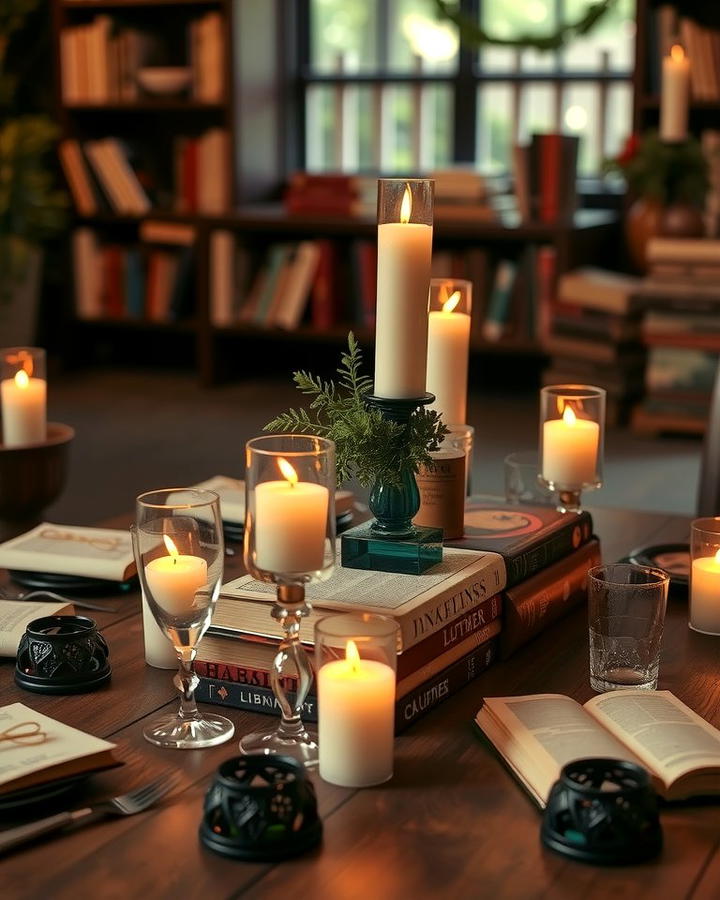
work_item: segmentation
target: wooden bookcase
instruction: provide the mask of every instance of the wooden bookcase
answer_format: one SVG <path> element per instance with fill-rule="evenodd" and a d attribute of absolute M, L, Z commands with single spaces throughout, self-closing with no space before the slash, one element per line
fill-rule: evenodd
<path fill-rule="evenodd" d="M 142 337 L 155 346 L 179 342 L 183 359 L 192 360 L 202 383 L 211 384 L 247 351 L 272 343 L 280 353 L 289 341 L 310 345 L 343 344 L 350 325 L 341 324 L 323 332 L 305 325 L 289 333 L 240 324 L 221 328 L 212 325 L 209 294 L 209 250 L 211 233 L 218 228 L 235 234 L 239 242 L 270 243 L 325 237 L 341 242 L 375 237 L 375 222 L 368 219 L 288 216 L 275 200 L 289 171 L 294 168 L 292 154 L 292 104 L 298 101 L 292 90 L 292 55 L 282 0 L 52 0 L 55 49 L 58 117 L 63 136 L 80 140 L 105 136 L 152 141 L 154 133 L 166 137 L 211 126 L 226 128 L 232 139 L 232 201 L 224 214 L 185 214 L 162 208 L 141 216 L 116 215 L 108 212 L 77 218 L 77 223 L 115 242 L 137 242 L 143 220 L 190 224 L 195 230 L 196 273 L 194 315 L 171 323 L 113 318 L 79 319 L 70 300 L 67 316 L 69 326 L 66 344 L 68 358 L 78 358 L 78 349 L 103 340 L 112 344 L 136 344 Z M 78 106 L 64 103 L 61 89 L 60 38 L 63 28 L 88 22 L 101 14 L 148 29 L 162 29 L 168 17 L 188 20 L 210 9 L 220 11 L 225 20 L 225 93 L 220 102 L 207 103 L 177 98 L 152 98 Z M 576 265 L 594 263 L 612 246 L 617 234 L 617 215 L 605 210 L 580 210 L 572 220 L 555 224 L 521 223 L 508 216 L 494 223 L 436 222 L 435 247 L 460 249 L 481 246 L 497 257 L 519 257 L 526 245 L 554 247 L 558 274 Z M 490 343 L 478 337 L 473 340 L 473 351 L 495 355 L 542 359 L 542 349 L 535 339 L 508 339 Z M 373 341 L 370 329 L 358 334 L 366 345 Z M 236 363 L 234 373 L 243 373 Z"/>

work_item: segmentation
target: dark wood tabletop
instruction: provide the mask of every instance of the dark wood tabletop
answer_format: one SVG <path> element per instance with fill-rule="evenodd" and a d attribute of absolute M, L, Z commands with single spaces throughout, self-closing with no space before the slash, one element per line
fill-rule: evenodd
<path fill-rule="evenodd" d="M 203 796 L 218 764 L 238 750 L 236 737 L 270 721 L 264 716 L 228 710 L 237 727 L 233 742 L 204 751 L 164 751 L 143 741 L 142 728 L 147 719 L 177 704 L 171 673 L 145 666 L 138 596 L 113 599 L 117 612 L 95 614 L 110 647 L 113 675 L 110 686 L 94 694 L 60 697 L 30 694 L 15 687 L 11 660 L 0 663 L 0 704 L 20 701 L 66 723 L 115 742 L 126 766 L 91 778 L 88 791 L 93 798 L 119 793 L 160 773 L 176 773 L 181 780 L 168 801 L 134 818 L 108 820 L 18 851 L 0 861 L 0 894 L 4 898 L 124 898 L 284 898 L 472 898 L 688 898 L 708 900 L 720 898 L 720 812 L 717 803 L 699 802 L 665 806 L 661 815 L 666 844 L 660 860 L 639 866 L 605 870 L 565 860 L 540 847 L 538 811 L 473 730 L 471 722 L 483 696 L 551 692 L 568 694 L 583 702 L 590 698 L 585 610 L 577 610 L 505 662 L 495 665 L 396 739 L 395 777 L 383 787 L 355 791 L 326 784 L 314 775 L 324 827 L 323 845 L 305 856 L 278 865 L 238 863 L 220 858 L 199 846 L 198 833 Z M 658 687 L 669 689 L 714 725 L 720 726 L 720 640 L 688 630 L 686 601 L 671 600 L 668 610 Z M 613 561 L 640 544 L 687 540 L 688 520 L 672 516 L 597 509 L 594 514 L 605 561 Z M 228 578 L 241 566 L 239 555 L 228 560 Z"/>

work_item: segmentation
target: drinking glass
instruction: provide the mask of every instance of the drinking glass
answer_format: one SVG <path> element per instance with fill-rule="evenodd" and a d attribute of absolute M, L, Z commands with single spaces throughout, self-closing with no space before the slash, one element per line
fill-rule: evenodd
<path fill-rule="evenodd" d="M 217 745 L 231 738 L 234 732 L 234 724 L 223 716 L 200 713 L 193 696 L 198 680 L 193 668 L 198 643 L 209 626 L 219 591 L 223 572 L 224 542 L 218 495 L 210 491 L 181 488 L 149 491 L 136 499 L 136 523 L 131 529 L 135 559 L 143 592 L 153 616 L 176 650 L 180 666 L 174 682 L 181 695 L 180 710 L 152 722 L 142 731 L 146 740 L 159 746 L 182 749 L 194 749 Z"/>
<path fill-rule="evenodd" d="M 659 569 L 625 564 L 593 566 L 589 571 L 589 594 L 588 603 L 590 662 L 590 681 L 593 689 L 601 692 L 622 689 L 656 689 L 669 582 L 669 574 Z"/>
<path fill-rule="evenodd" d="M 508 503 L 517 504 L 553 505 L 555 501 L 555 495 L 539 477 L 539 463 L 538 454 L 534 451 L 522 451 L 509 454 L 504 460 L 505 499 Z"/>
<path fill-rule="evenodd" d="M 309 615 L 311 608 L 305 599 L 305 584 L 329 579 L 335 564 L 335 446 L 332 441 L 313 436 L 286 434 L 254 438 L 246 444 L 246 515 L 244 539 L 244 563 L 253 578 L 276 585 L 276 601 L 269 612 L 284 631 L 270 674 L 273 691 L 281 712 L 280 724 L 270 730 L 247 735 L 239 742 L 242 753 L 285 754 L 311 768 L 319 763 L 317 735 L 305 727 L 301 718 L 301 711 L 312 682 L 312 665 L 299 639 L 302 618 Z M 294 700 L 283 688 L 290 676 L 298 679 Z"/>

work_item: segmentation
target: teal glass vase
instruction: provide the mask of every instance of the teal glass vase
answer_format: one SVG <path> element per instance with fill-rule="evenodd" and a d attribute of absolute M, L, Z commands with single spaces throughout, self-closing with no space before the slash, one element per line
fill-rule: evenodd
<path fill-rule="evenodd" d="M 395 537 L 410 537 L 415 531 L 412 520 L 420 508 L 420 495 L 414 472 L 408 467 L 404 467 L 401 471 L 400 483 L 394 484 L 378 481 L 374 484 L 369 497 L 369 507 L 375 518 L 371 530 L 380 536 Z"/>

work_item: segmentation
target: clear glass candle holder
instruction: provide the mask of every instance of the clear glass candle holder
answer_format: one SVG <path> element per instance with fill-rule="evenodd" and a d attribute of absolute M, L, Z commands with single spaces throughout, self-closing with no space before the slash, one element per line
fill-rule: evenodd
<path fill-rule="evenodd" d="M 558 494 L 558 508 L 562 511 L 579 511 L 582 491 L 599 488 L 602 484 L 602 468 L 604 452 L 606 390 L 594 386 L 574 384 L 563 384 L 543 387 L 540 392 L 540 479 L 547 487 Z"/>
<path fill-rule="evenodd" d="M 445 425 L 463 425 L 467 419 L 467 400 L 468 368 L 472 304 L 472 283 L 466 280 L 443 278 L 433 278 L 430 283 L 430 309 L 428 321 L 428 344 L 426 388 L 436 397 L 430 408 L 440 413 Z"/>
<path fill-rule="evenodd" d="M 0 350 L 0 404 L 2 411 L 2 442 L 7 447 L 46 443 L 47 437 L 46 400 L 47 389 L 45 349 L 33 347 L 12 347 Z"/>
<path fill-rule="evenodd" d="M 689 624 L 693 630 L 712 635 L 720 635 L 720 517 L 705 517 L 693 521 L 691 528 L 691 560 Z"/>
<path fill-rule="evenodd" d="M 288 434 L 257 437 L 246 444 L 246 514 L 244 540 L 244 562 L 250 574 L 258 580 L 276 585 L 276 600 L 270 612 L 284 632 L 271 672 L 271 684 L 281 712 L 280 724 L 269 731 L 247 735 L 240 742 L 241 752 L 289 755 L 307 766 L 317 765 L 317 736 L 305 727 L 301 718 L 301 710 L 312 683 L 312 665 L 299 640 L 300 621 L 312 611 L 305 599 L 305 584 L 329 579 L 335 565 L 335 447 L 332 441 L 312 436 Z M 283 690 L 289 676 L 297 678 L 297 690 L 293 699 Z"/>
<path fill-rule="evenodd" d="M 131 529 L 135 560 L 144 598 L 154 618 L 175 649 L 180 664 L 175 683 L 182 697 L 179 711 L 153 721 L 143 730 L 144 737 L 151 743 L 167 748 L 194 749 L 217 745 L 232 737 L 234 730 L 232 722 L 222 716 L 200 713 L 193 696 L 198 680 L 193 668 L 198 644 L 210 624 L 222 580 L 224 557 L 224 542 L 218 495 L 210 491 L 183 488 L 149 491 L 136 498 L 136 523 Z"/>
<path fill-rule="evenodd" d="M 317 673 L 319 741 L 319 774 L 326 782 L 349 787 L 363 787 L 384 783 L 393 775 L 396 672 L 399 628 L 396 621 L 389 617 L 372 614 L 349 613 L 325 617 L 317 622 L 315 628 L 315 648 Z"/>
<path fill-rule="evenodd" d="M 472 478 L 474 458 L 474 438 L 475 430 L 473 426 L 457 424 L 451 424 L 447 426 L 449 432 L 444 438 L 441 445 L 441 449 L 455 449 L 464 451 L 466 460 L 465 464 L 466 478 L 466 496 L 472 495 Z"/>

